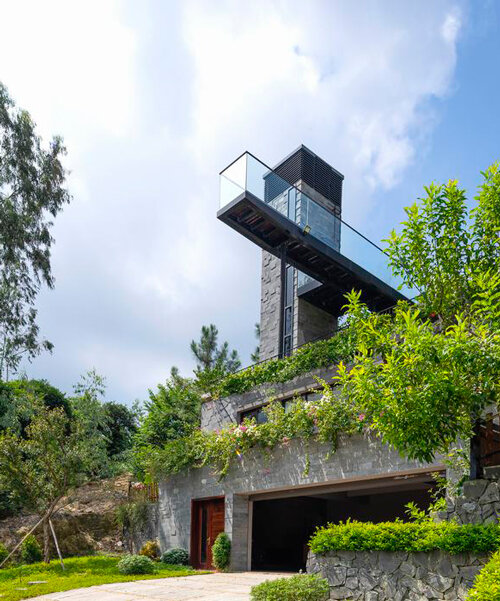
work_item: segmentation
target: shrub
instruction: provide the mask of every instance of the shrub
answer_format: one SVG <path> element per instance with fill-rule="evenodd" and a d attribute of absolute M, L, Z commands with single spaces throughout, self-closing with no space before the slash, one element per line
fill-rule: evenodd
<path fill-rule="evenodd" d="M 219 570 L 224 570 L 229 567 L 231 550 L 231 542 L 228 536 L 224 531 L 217 536 L 215 541 L 212 547 L 212 558 L 214 566 Z"/>
<path fill-rule="evenodd" d="M 465 552 L 485 553 L 498 550 L 500 546 L 500 527 L 495 524 L 461 525 L 451 522 L 432 523 L 434 522 L 405 523 L 400 520 L 392 522 L 377 523 L 349 521 L 335 525 L 331 524 L 317 529 L 310 541 L 310 549 L 317 554 L 322 554 L 330 551 L 343 550 L 361 551 L 365 550 L 423 552 L 441 550 L 453 554 Z"/>
<path fill-rule="evenodd" d="M 177 565 L 187 565 L 189 561 L 189 556 L 188 552 L 184 549 L 180 548 L 173 548 L 163 553 L 161 557 L 161 562 L 166 564 Z"/>
<path fill-rule="evenodd" d="M 120 573 L 125 574 L 149 574 L 155 572 L 155 567 L 153 562 L 150 558 L 143 555 L 127 555 L 121 559 L 117 566 Z"/>
<path fill-rule="evenodd" d="M 495 553 L 476 578 L 474 585 L 470 590 L 466 601 L 498 601 L 500 598 L 500 552 Z"/>
<path fill-rule="evenodd" d="M 313 342 L 300 347 L 293 355 L 279 359 L 273 359 L 263 362 L 229 375 L 221 382 L 215 395 L 222 397 L 234 394 L 241 394 L 260 384 L 267 383 L 280 383 L 285 382 L 297 376 L 315 369 L 326 367 L 337 363 L 342 360 L 347 363 L 353 357 L 356 345 L 356 336 L 354 329 L 346 328 L 336 333 L 331 339 Z"/>
<path fill-rule="evenodd" d="M 0 564 L 6 559 L 9 553 L 5 545 L 0 542 Z"/>
<path fill-rule="evenodd" d="M 329 585 L 327 580 L 314 575 L 309 575 L 300 574 L 287 578 L 283 578 L 272 581 L 266 581 L 259 585 L 253 587 L 251 591 L 251 601 L 326 601 L 329 597 Z"/>
<path fill-rule="evenodd" d="M 43 559 L 43 554 L 42 549 L 40 545 L 34 535 L 29 535 L 24 541 L 21 546 L 20 553 L 20 558 L 22 563 L 26 564 L 30 564 L 34 563 L 39 562 Z"/>
<path fill-rule="evenodd" d="M 144 544 L 139 552 L 139 556 L 140 555 L 148 557 L 153 560 L 158 558 L 160 554 L 159 543 L 155 540 L 149 540 Z"/>

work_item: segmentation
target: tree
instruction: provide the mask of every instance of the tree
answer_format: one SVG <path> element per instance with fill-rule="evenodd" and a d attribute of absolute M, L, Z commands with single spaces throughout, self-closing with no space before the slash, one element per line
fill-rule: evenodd
<path fill-rule="evenodd" d="M 446 325 L 452 324 L 458 313 L 469 312 L 478 295 L 481 279 L 487 271 L 498 273 L 500 266 L 500 163 L 495 163 L 482 174 L 483 180 L 476 198 L 477 205 L 472 211 L 468 211 L 466 192 L 453 180 L 441 185 L 433 184 L 425 188 L 427 195 L 406 209 L 408 219 L 404 222 L 401 233 L 391 232 L 387 250 L 394 273 L 400 276 L 408 287 L 418 289 L 420 293 L 418 304 L 424 315 L 437 316 Z"/>
<path fill-rule="evenodd" d="M 138 428 L 138 419 L 137 410 L 116 402 L 109 401 L 103 404 L 104 413 L 106 417 L 106 430 L 102 433 L 107 436 L 107 442 L 106 449 L 108 457 L 113 461 L 128 451 L 132 448 L 133 440 Z"/>
<path fill-rule="evenodd" d="M 256 346 L 255 350 L 251 355 L 251 359 L 253 363 L 258 363 L 260 360 L 260 339 L 261 335 L 260 328 L 260 324 L 256 322 L 255 327 L 255 336 L 258 341 L 258 345 Z"/>
<path fill-rule="evenodd" d="M 237 350 L 230 350 L 227 340 L 219 346 L 218 341 L 218 329 L 213 323 L 208 326 L 202 326 L 200 339 L 199 342 L 192 340 L 190 347 L 197 364 L 195 369 L 196 383 L 202 392 L 211 392 L 216 384 L 229 373 L 233 373 L 241 367 L 241 363 Z"/>
<path fill-rule="evenodd" d="M 95 471 L 89 472 L 89 476 L 100 477 L 109 475 L 109 460 L 107 451 L 110 438 L 110 433 L 107 416 L 103 404 L 103 400 L 105 392 L 105 379 L 93 370 L 89 370 L 74 387 L 74 394 L 70 399 L 71 409 L 75 419 L 79 423 L 79 428 L 92 443 L 87 450 L 89 457 L 88 466 Z"/>
<path fill-rule="evenodd" d="M 37 513 L 43 521 L 44 543 L 44 561 L 49 562 L 49 522 L 62 497 L 68 494 L 70 490 L 86 481 L 89 473 L 93 473 L 97 468 L 93 463 L 95 456 L 88 451 L 96 441 L 89 438 L 88 431 L 77 415 L 71 419 L 61 407 L 50 409 L 39 399 L 32 397 L 33 415 L 24 435 L 10 431 L 0 434 L 0 489 L 8 490 L 14 502 L 18 501 L 26 508 Z"/>
<path fill-rule="evenodd" d="M 351 326 L 357 331 L 358 347 L 351 370 L 341 364 L 338 378 L 345 396 L 359 413 L 359 419 L 385 441 L 407 456 L 429 462 L 438 453 L 446 453 L 455 440 L 471 438 L 473 451 L 478 421 L 486 407 L 500 401 L 500 217 L 500 169 L 497 163 L 484 173 L 475 208 L 468 213 L 465 193 L 454 181 L 442 186 L 433 185 L 427 188 L 427 197 L 407 210 L 408 218 L 400 235 L 392 233 L 388 250 L 393 268 L 410 287 L 417 286 L 421 293 L 414 304 L 400 302 L 392 314 L 372 315 L 359 301 L 359 295 L 352 293 L 348 296 L 347 312 L 351 314 Z M 471 469 L 471 475 L 477 474 L 477 469 Z"/>
<path fill-rule="evenodd" d="M 176 368 L 172 368 L 171 377 L 163 384 L 159 384 L 156 391 L 149 390 L 149 401 L 145 402 L 146 413 L 136 437 L 137 444 L 142 447 L 151 445 L 161 447 L 168 441 L 185 436 L 198 426 L 200 421 L 201 396 L 192 380 L 181 377 Z"/>
<path fill-rule="evenodd" d="M 51 350 L 53 345 L 47 340 L 40 340 L 35 303 L 38 292 L 44 284 L 53 289 L 54 281 L 51 269 L 52 220 L 71 198 L 64 186 L 67 174 L 60 160 L 66 151 L 61 138 L 53 137 L 46 150 L 42 146 L 42 142 L 35 130 L 35 125 L 27 112 L 16 108 L 5 87 L 0 82 L 0 378 L 8 379 L 8 375 L 16 370 L 23 356 L 32 358 L 44 349 Z"/>

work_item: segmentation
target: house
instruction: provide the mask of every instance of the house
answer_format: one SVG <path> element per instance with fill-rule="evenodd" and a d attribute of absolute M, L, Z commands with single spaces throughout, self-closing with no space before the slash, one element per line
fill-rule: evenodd
<path fill-rule="evenodd" d="M 404 458 L 368 435 L 342 437 L 334 454 L 328 444 L 290 440 L 275 450 L 269 458 L 254 449 L 242 456 L 222 480 L 208 466 L 177 474 L 160 483 L 159 514 L 160 541 L 162 548 L 183 547 L 189 550 L 193 566 L 211 568 L 211 547 L 218 533 L 225 530 L 232 539 L 232 570 L 298 570 L 305 567 L 308 539 L 318 525 L 350 518 L 377 521 L 403 516 L 406 503 L 412 500 L 423 506 L 430 502 L 435 473 L 444 472 L 442 463 L 424 464 Z M 246 152 L 221 172 L 221 205 L 217 215 L 219 219 L 262 248 L 261 360 L 288 356 L 305 343 L 332 336 L 341 325 L 344 294 L 354 288 L 361 291 L 363 301 L 374 311 L 389 310 L 398 300 L 411 297 L 413 291 L 398 287 L 382 250 L 342 220 L 342 175 L 303 145 L 272 168 Z M 241 394 L 206 401 L 202 407 L 202 429 L 215 429 L 253 416 L 258 422 L 265 418 L 262 409 L 271 396 L 286 405 L 292 398 L 312 399 L 321 393 L 315 375 L 330 381 L 335 374 L 335 365 L 295 377 L 287 382 L 263 384 Z"/>

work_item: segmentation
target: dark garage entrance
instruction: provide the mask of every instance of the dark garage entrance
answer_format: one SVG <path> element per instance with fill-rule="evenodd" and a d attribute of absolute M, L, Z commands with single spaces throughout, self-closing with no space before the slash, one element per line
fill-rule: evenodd
<path fill-rule="evenodd" d="M 392 483 L 386 487 L 369 488 L 340 492 L 316 493 L 312 492 L 305 495 L 271 499 L 254 500 L 253 505 L 252 532 L 252 570 L 287 571 L 296 571 L 305 569 L 308 548 L 307 544 L 316 527 L 331 522 L 336 523 L 349 519 L 378 522 L 400 518 L 405 518 L 405 505 L 412 500 L 421 508 L 427 508 L 432 499 L 431 493 L 435 486 L 432 479 L 427 478 L 427 482 L 417 482 L 410 484 L 406 482 Z"/>

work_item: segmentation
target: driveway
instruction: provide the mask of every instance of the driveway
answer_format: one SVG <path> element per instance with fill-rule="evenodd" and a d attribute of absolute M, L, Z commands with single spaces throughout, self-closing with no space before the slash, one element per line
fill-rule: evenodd
<path fill-rule="evenodd" d="M 290 574 L 255 572 L 243 572 L 241 573 L 217 573 L 206 575 L 200 575 L 108 584 L 44 595 L 34 598 L 40 601 L 143 601 L 147 600 L 178 601 L 249 601 L 251 587 L 266 580 L 273 580 Z"/>

